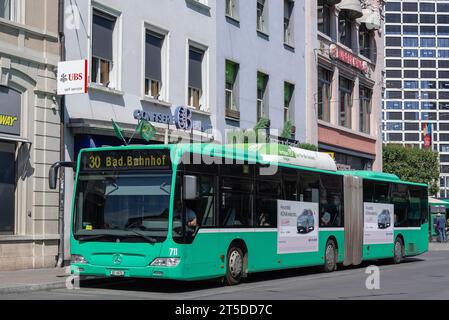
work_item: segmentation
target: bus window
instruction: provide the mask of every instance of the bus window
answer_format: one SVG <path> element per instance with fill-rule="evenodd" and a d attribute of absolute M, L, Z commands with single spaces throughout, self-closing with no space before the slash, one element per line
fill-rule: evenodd
<path fill-rule="evenodd" d="M 223 178 L 222 183 L 220 199 L 220 208 L 219 225 L 222 227 L 252 227 L 252 212 L 251 208 L 252 198 L 251 194 L 252 190 L 252 184 L 250 180 L 231 178 Z"/>
<path fill-rule="evenodd" d="M 389 192 L 390 184 L 388 183 L 378 182 L 374 182 L 374 197 L 373 202 L 378 203 L 384 203 L 386 204 L 390 202 L 389 199 Z"/>
<path fill-rule="evenodd" d="M 374 181 L 368 180 L 364 180 L 363 183 L 363 201 L 366 202 L 370 203 L 374 202 Z"/>
<path fill-rule="evenodd" d="M 413 227 L 419 227 L 421 223 L 422 219 L 421 212 L 422 211 L 421 206 L 422 201 L 421 200 L 421 188 L 417 186 L 409 186 L 409 193 L 410 207 L 409 209 L 407 219 L 408 217 L 408 226 Z"/>
<path fill-rule="evenodd" d="M 256 217 L 255 225 L 258 227 L 277 227 L 277 200 L 281 199 L 281 186 L 280 182 L 270 181 L 257 181 L 256 184 L 255 219 Z"/>
<path fill-rule="evenodd" d="M 377 203 L 386 203 L 384 204 L 390 203 L 389 198 L 389 194 L 390 184 L 388 183 L 377 181 L 367 180 L 363 180 L 363 196 L 364 202 Z"/>
<path fill-rule="evenodd" d="M 320 227 L 342 227 L 343 225 L 343 178 L 339 176 L 332 175 L 326 174 L 320 174 L 320 203 L 319 207 L 320 219 Z"/>
<path fill-rule="evenodd" d="M 300 173 L 300 186 L 299 201 L 306 202 L 312 202 L 319 203 L 319 173 L 306 172 L 302 171 Z"/>
<path fill-rule="evenodd" d="M 393 184 L 392 187 L 391 197 L 391 201 L 394 205 L 395 218 L 394 216 L 395 227 L 407 227 L 407 213 L 409 206 L 408 188 L 407 185 L 399 184 Z"/>
<path fill-rule="evenodd" d="M 283 198 L 284 200 L 293 201 L 298 201 L 298 178 L 296 170 L 291 169 L 287 168 L 282 168 L 283 176 Z"/>

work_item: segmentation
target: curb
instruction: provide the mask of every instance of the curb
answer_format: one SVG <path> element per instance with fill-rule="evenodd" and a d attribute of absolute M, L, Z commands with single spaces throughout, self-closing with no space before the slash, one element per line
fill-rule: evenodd
<path fill-rule="evenodd" d="M 3 295 L 20 293 L 29 292 L 42 291 L 46 291 L 56 289 L 66 288 L 66 280 L 64 277 L 64 280 L 55 282 L 39 284 L 28 284 L 16 286 L 12 287 L 0 288 L 0 298 L 2 294 Z"/>

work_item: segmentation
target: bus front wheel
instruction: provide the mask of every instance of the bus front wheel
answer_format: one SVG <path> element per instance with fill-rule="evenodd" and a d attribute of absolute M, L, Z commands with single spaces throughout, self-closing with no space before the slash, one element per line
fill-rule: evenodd
<path fill-rule="evenodd" d="M 325 249 L 324 262 L 324 272 L 331 272 L 335 270 L 336 270 L 337 264 L 337 251 L 335 243 L 333 240 L 329 240 L 326 245 Z"/>
<path fill-rule="evenodd" d="M 404 247 L 402 239 L 398 237 L 395 242 L 394 246 L 394 250 L 393 263 L 395 264 L 399 264 L 403 260 L 404 252 Z"/>
<path fill-rule="evenodd" d="M 242 277 L 243 269 L 243 260 L 244 256 L 241 248 L 237 246 L 232 246 L 229 250 L 227 256 L 227 260 L 225 280 L 225 284 L 229 286 L 239 284 Z"/>

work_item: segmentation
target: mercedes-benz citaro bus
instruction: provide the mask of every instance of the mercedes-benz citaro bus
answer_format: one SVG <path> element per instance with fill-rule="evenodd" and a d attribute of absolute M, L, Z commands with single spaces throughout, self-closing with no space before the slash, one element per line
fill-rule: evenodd
<path fill-rule="evenodd" d="M 428 251 L 428 191 L 426 185 L 402 181 L 395 175 L 365 171 L 337 171 L 336 164 L 328 154 L 275 144 L 235 145 L 201 144 L 178 144 L 165 146 L 139 146 L 107 147 L 81 150 L 77 163 L 55 163 L 50 170 L 50 187 L 55 187 L 59 167 L 76 167 L 76 178 L 71 223 L 71 271 L 82 276 L 133 277 L 186 280 L 221 278 L 228 285 L 237 284 L 250 273 L 263 271 L 321 265 L 326 273 L 337 269 L 337 265 L 358 265 L 364 260 L 389 259 L 398 264 L 404 257 L 417 255 Z M 297 229 L 298 217 L 306 210 L 313 215 L 309 232 L 299 233 Z M 378 226 L 378 218 L 386 209 L 392 213 L 390 226 Z"/>

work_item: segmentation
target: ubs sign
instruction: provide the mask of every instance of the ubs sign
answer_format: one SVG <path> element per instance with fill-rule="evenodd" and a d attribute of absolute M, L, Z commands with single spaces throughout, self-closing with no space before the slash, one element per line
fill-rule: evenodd
<path fill-rule="evenodd" d="M 21 106 L 21 94 L 15 90 L 0 86 L 0 133 L 15 135 L 20 135 L 20 128 Z"/>

